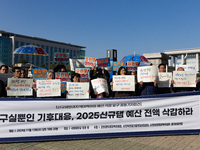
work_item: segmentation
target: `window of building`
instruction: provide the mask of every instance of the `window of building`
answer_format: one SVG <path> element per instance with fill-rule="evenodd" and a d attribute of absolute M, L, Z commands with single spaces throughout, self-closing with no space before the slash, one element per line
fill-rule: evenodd
<path fill-rule="evenodd" d="M 24 46 L 24 42 L 21 42 L 21 46 Z"/>
<path fill-rule="evenodd" d="M 19 48 L 19 42 L 17 41 L 15 41 L 15 49 L 18 48 Z"/>
<path fill-rule="evenodd" d="M 70 50 L 70 58 L 72 58 L 72 50 Z"/>
<path fill-rule="evenodd" d="M 77 53 L 77 58 L 80 58 L 80 54 L 78 50 Z"/>
<path fill-rule="evenodd" d="M 73 54 L 73 58 L 76 58 L 76 51 L 74 51 Z"/>
<path fill-rule="evenodd" d="M 53 47 L 50 47 L 50 53 L 49 58 L 50 56 L 50 62 L 54 61 L 53 60 L 53 56 L 54 58 L 53 53 Z"/>
<path fill-rule="evenodd" d="M 59 48 L 59 52 L 61 52 L 61 48 Z"/>
<path fill-rule="evenodd" d="M 57 48 L 55 48 L 55 52 L 57 52 Z"/>

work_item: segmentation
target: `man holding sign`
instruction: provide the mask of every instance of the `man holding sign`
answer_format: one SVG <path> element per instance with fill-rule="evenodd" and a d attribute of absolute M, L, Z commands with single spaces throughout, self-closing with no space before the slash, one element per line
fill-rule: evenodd
<path fill-rule="evenodd" d="M 170 72 L 166 72 L 166 65 L 161 63 L 160 65 L 159 63 L 158 69 L 159 73 L 158 71 L 158 77 L 157 82 L 159 90 L 158 89 L 158 94 L 162 94 L 171 93 L 172 91 L 172 85 L 173 87 L 172 80 L 172 73 Z"/>
<path fill-rule="evenodd" d="M 180 67 L 176 70 L 178 71 L 173 71 L 173 79 L 172 83 L 173 85 L 172 92 L 176 93 L 177 92 L 183 92 L 192 91 L 196 91 L 198 86 L 200 85 L 197 84 L 196 75 L 196 71 L 185 71 L 184 68 Z"/>
<path fill-rule="evenodd" d="M 113 82 L 110 83 L 111 87 L 112 90 L 114 91 L 113 96 L 116 97 L 129 97 L 134 96 L 134 94 L 136 82 L 134 82 L 134 76 L 128 76 L 131 78 L 128 78 L 127 71 L 125 67 L 120 67 L 117 72 L 117 76 L 113 76 Z M 121 86 L 124 86 L 124 88 L 118 89 L 120 88 L 117 88 Z M 124 83 L 125 82 L 127 83 Z M 122 85 L 123 84 L 125 85 Z"/>
<path fill-rule="evenodd" d="M 157 81 L 156 82 L 157 76 L 157 67 L 155 66 L 146 66 L 142 67 L 138 67 L 137 78 L 138 78 L 139 86 L 139 91 L 141 94 L 142 95 L 152 95 L 157 94 L 158 90 Z"/>

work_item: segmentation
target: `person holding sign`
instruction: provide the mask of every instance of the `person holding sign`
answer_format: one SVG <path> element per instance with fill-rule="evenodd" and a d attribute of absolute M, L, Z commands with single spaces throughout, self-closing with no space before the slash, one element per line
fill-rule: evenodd
<path fill-rule="evenodd" d="M 32 88 L 33 89 L 32 85 L 33 81 L 32 79 L 21 79 L 21 68 L 19 67 L 14 67 L 12 70 L 14 76 L 15 77 L 9 78 L 8 79 L 9 86 L 6 87 L 7 94 L 13 97 L 14 95 L 17 97 L 24 97 L 25 99 L 28 95 L 28 97 L 32 97 L 33 96 L 33 92 Z M 9 79 L 14 79 L 12 78 L 15 78 L 11 83 Z M 16 85 L 13 87 L 12 88 L 13 83 Z M 17 95 L 19 96 L 17 96 L 14 94 L 18 93 Z M 15 83 L 13 82 L 17 82 Z M 15 91 L 16 93 L 14 93 Z M 15 80 L 16 79 L 18 80 Z M 12 87 L 9 87 L 10 86 Z M 19 90 L 19 93 L 18 92 Z M 25 95 L 27 96 L 24 96 Z"/>
<path fill-rule="evenodd" d="M 94 76 L 94 72 L 95 66 L 93 66 L 91 71 L 90 69 L 90 79 L 93 80 L 91 79 L 95 79 L 98 77 L 96 76 L 101 76 L 108 81 L 110 77 L 109 73 L 104 67 L 98 68 L 96 68 L 96 73 Z"/>
<path fill-rule="evenodd" d="M 147 66 L 143 67 L 138 67 L 137 78 L 138 78 L 139 86 L 139 91 L 141 94 L 142 95 L 152 95 L 157 94 L 158 90 L 157 81 L 156 82 L 157 74 L 158 74 L 157 71 L 157 67 L 155 66 Z"/>
<path fill-rule="evenodd" d="M 81 78 L 80 74 L 76 73 L 75 73 L 71 75 L 71 82 L 68 82 L 67 83 L 68 86 L 67 87 L 68 89 L 72 89 L 71 93 L 74 93 L 72 94 L 67 95 L 70 91 L 67 91 L 66 89 L 65 94 L 66 94 L 65 97 L 71 97 L 71 96 L 72 95 L 75 95 L 77 96 L 77 94 L 80 99 L 82 97 L 79 95 L 84 95 L 84 96 L 86 95 L 87 97 L 87 94 L 89 99 L 90 90 L 89 89 L 89 83 L 87 82 L 80 82 L 80 78 Z M 83 84 L 81 85 L 87 87 L 88 87 L 87 93 L 89 94 L 84 93 L 85 89 L 81 89 L 84 87 L 77 87 L 79 88 L 75 87 L 77 86 L 73 84 L 69 84 L 72 82 L 77 83 Z M 75 88 L 75 89 L 78 88 L 76 89 L 78 90 L 72 90 Z M 80 92 L 82 91 L 83 93 Z M 75 98 L 73 96 L 72 97 Z"/>
<path fill-rule="evenodd" d="M 20 78 L 21 76 L 21 68 L 19 67 L 14 67 L 12 70 L 14 76 L 11 78 Z M 5 91 L 9 90 L 9 87 L 4 88 L 7 90 Z"/>
<path fill-rule="evenodd" d="M 103 79 L 103 75 L 102 73 L 98 73 L 95 75 L 96 79 L 94 77 L 92 81 L 91 79 L 90 92 L 91 90 L 91 98 L 102 98 L 109 97 L 108 85 L 108 81 L 104 78 Z"/>
<path fill-rule="evenodd" d="M 198 83 L 197 85 L 196 75 L 196 71 L 185 71 L 184 68 L 180 67 L 176 70 L 178 71 L 173 71 L 173 77 L 172 84 L 173 84 L 172 88 L 172 92 L 174 93 L 181 92 L 196 91 L 198 89 L 199 85 Z"/>
<path fill-rule="evenodd" d="M 55 73 L 56 72 L 61 72 L 61 68 L 65 68 L 65 67 L 62 62 L 61 60 L 58 65 L 53 69 Z"/>
<path fill-rule="evenodd" d="M 134 96 L 135 92 L 134 94 L 134 91 L 117 91 L 113 92 L 113 97 L 129 97 Z M 125 67 L 120 67 L 117 72 L 117 75 L 123 75 L 121 76 L 127 75 L 127 71 Z M 113 90 L 113 85 L 114 85 L 113 81 L 109 84 L 111 85 L 111 89 Z M 135 84 L 136 86 L 136 81 Z"/>
<path fill-rule="evenodd" d="M 158 69 L 158 73 L 159 71 L 158 76 L 158 80 L 166 79 L 167 78 L 168 80 L 168 82 L 165 80 L 165 82 L 164 81 L 160 81 L 160 82 L 158 81 L 158 95 L 159 94 L 173 93 L 172 92 L 173 83 L 172 85 L 173 80 L 171 80 L 172 78 L 172 73 L 167 73 L 166 70 L 166 65 L 162 63 L 160 65 L 159 63 Z M 165 86 L 169 86 L 167 87 L 159 87 L 162 85 L 159 85 L 163 83 L 161 82 L 163 82 L 169 84 Z M 161 78 L 162 76 L 162 79 Z M 171 76 L 171 79 L 170 78 Z"/>
<path fill-rule="evenodd" d="M 41 97 L 56 98 L 61 98 L 61 86 L 60 81 L 59 79 L 55 79 L 55 73 L 51 71 L 49 71 L 47 75 L 47 80 L 38 80 L 36 82 L 36 86 L 37 88 L 35 90 L 37 94 L 37 97 Z M 46 81 L 48 80 L 52 80 L 50 81 Z M 52 97 L 53 96 L 55 97 Z"/>

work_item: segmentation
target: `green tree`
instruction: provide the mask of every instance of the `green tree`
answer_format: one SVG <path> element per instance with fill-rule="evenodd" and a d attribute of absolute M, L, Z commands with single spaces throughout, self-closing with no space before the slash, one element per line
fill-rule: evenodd
<path fill-rule="evenodd" d="M 26 62 L 27 61 L 23 58 L 22 58 L 17 62 L 20 63 L 25 64 Z"/>
<path fill-rule="evenodd" d="M 45 64 L 43 64 L 38 67 L 40 68 L 46 68 Z"/>
<path fill-rule="evenodd" d="M 56 65 L 52 63 L 48 68 L 49 69 L 54 69 Z"/>

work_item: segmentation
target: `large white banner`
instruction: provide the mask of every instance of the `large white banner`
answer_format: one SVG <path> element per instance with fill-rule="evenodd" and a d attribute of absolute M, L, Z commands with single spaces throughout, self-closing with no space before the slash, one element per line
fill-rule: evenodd
<path fill-rule="evenodd" d="M 103 78 L 97 78 L 99 79 L 95 79 L 91 80 L 91 82 L 94 92 L 98 92 L 98 94 L 103 93 L 104 92 L 109 93 L 108 88 L 107 80 L 106 80 Z"/>
<path fill-rule="evenodd" d="M 79 83 L 75 82 L 67 82 L 67 88 L 68 94 L 67 92 L 66 98 L 77 99 L 85 98 L 89 98 L 89 92 L 88 94 L 89 87 L 89 83 L 87 82 L 88 83 L 83 83 L 77 82 Z"/>
<path fill-rule="evenodd" d="M 135 81 L 134 83 L 135 79 L 135 76 L 133 75 L 113 75 L 113 91 L 135 91 Z"/>
<path fill-rule="evenodd" d="M 9 88 L 9 90 L 7 90 L 7 96 L 32 96 L 33 94 L 32 90 L 33 88 L 33 79 L 17 78 L 8 78 L 7 88 L 8 86 Z"/>
<path fill-rule="evenodd" d="M 196 79 L 196 71 L 173 71 L 173 75 L 174 85 L 172 86 L 177 87 L 196 87 L 196 81 L 195 83 Z"/>
<path fill-rule="evenodd" d="M 166 87 L 170 87 L 172 78 L 172 73 L 170 72 L 166 73 L 158 73 L 157 83 L 158 87 L 164 87 L 165 88 Z"/>
<path fill-rule="evenodd" d="M 141 81 L 146 82 L 154 82 L 154 80 L 156 80 L 158 75 L 158 71 L 157 66 L 144 66 L 142 67 L 138 67 L 137 72 L 137 77 L 139 83 Z"/>
<path fill-rule="evenodd" d="M 186 95 L 186 96 L 143 98 L 121 99 L 91 100 L 71 100 L 66 101 L 60 100 L 39 100 L 23 101 L 15 99 L 16 100 L 9 101 L 1 99 L 0 112 L 0 142 L 6 138 L 25 137 L 25 140 L 31 137 L 35 137 L 38 139 L 43 136 L 49 136 L 48 140 L 52 136 L 65 135 L 67 136 L 74 135 L 78 137 L 91 134 L 107 134 L 111 133 L 116 134 L 116 133 L 134 135 L 135 132 L 147 132 L 149 131 L 154 132 L 188 130 L 200 129 L 199 95 Z"/>
<path fill-rule="evenodd" d="M 60 79 L 55 79 L 51 80 L 38 80 L 36 81 L 37 93 L 37 97 L 44 97 L 57 96 L 61 96 L 61 86 Z"/>

